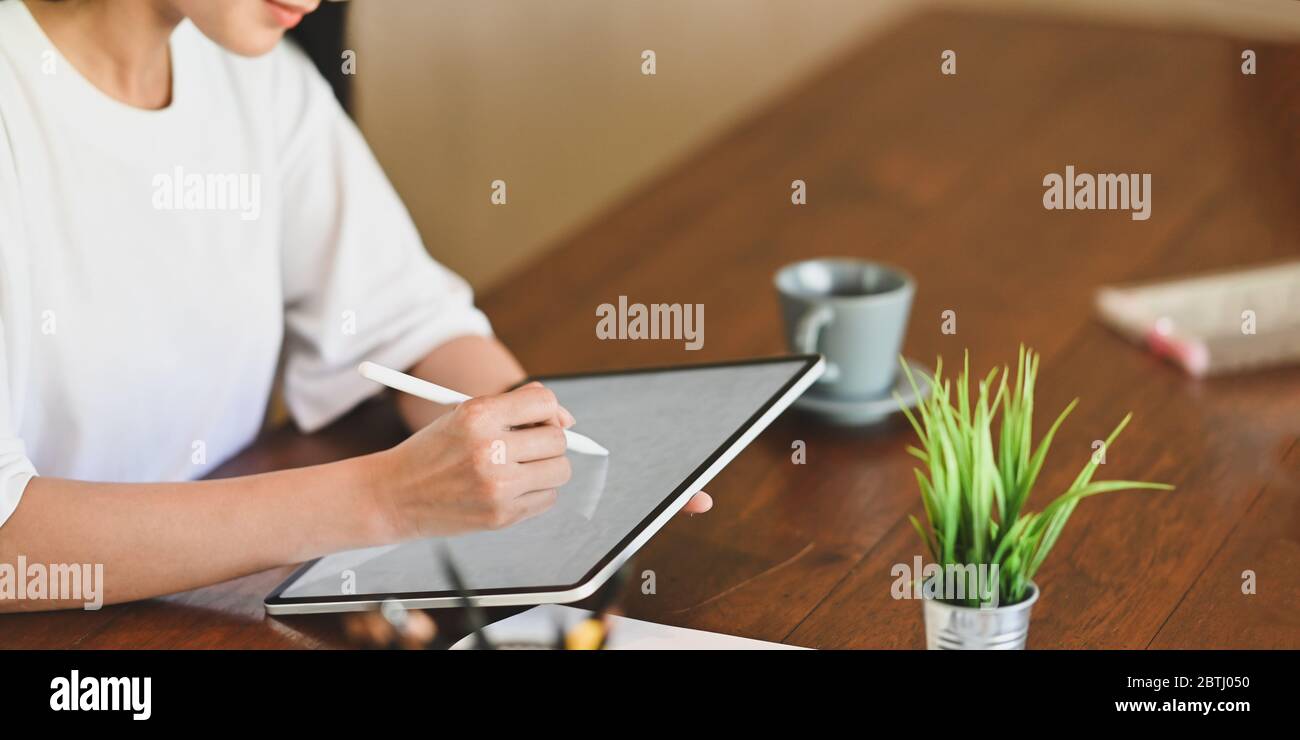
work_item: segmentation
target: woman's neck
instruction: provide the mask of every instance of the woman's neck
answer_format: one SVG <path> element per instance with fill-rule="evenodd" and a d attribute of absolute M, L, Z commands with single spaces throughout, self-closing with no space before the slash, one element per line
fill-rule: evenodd
<path fill-rule="evenodd" d="M 165 108 L 170 104 L 172 92 L 171 65 L 168 42 L 172 32 L 183 18 L 167 0 L 116 0 L 112 2 L 93 0 L 64 0 L 57 2 L 42 0 L 23 0 L 35 19 L 59 51 L 78 72 L 96 87 L 114 99 L 134 107 L 153 110 Z"/>

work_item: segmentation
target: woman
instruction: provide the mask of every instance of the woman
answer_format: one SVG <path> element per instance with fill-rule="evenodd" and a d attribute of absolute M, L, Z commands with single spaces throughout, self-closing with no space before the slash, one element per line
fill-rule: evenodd
<path fill-rule="evenodd" d="M 428 258 L 407 213 L 357 132 L 303 54 L 279 41 L 319 0 L 2 0 L 0 4 L 0 562 L 104 563 L 110 604 L 188 589 L 338 550 L 509 524 L 547 510 L 570 475 L 561 430 L 575 420 L 537 383 L 505 393 L 526 374 L 475 308 L 467 284 Z M 255 438 L 281 359 L 286 405 L 298 425 L 309 432 L 328 423 L 377 390 L 353 369 L 361 359 L 372 359 L 479 397 L 452 410 L 405 396 L 395 401 L 414 434 L 392 450 L 325 465 L 233 479 L 181 483 L 201 476 Z M 0 601 L 0 609 L 42 609 L 81 603 Z M 509 463 L 491 464 L 491 444 L 505 440 Z M 711 501 L 701 493 L 686 510 L 706 511 Z"/>

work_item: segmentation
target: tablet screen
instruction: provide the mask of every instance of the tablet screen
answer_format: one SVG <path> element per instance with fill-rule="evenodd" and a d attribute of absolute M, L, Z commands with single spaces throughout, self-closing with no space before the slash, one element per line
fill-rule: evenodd
<path fill-rule="evenodd" d="M 808 357 L 742 364 L 541 379 L 578 421 L 574 429 L 611 450 L 608 457 L 569 452 L 573 473 L 550 510 L 507 528 L 345 552 L 318 559 L 278 595 L 283 598 L 389 595 L 453 591 L 440 560 L 445 543 L 469 591 L 546 590 L 574 586 L 610 561 L 642 526 L 648 525 L 663 509 L 810 366 Z"/>

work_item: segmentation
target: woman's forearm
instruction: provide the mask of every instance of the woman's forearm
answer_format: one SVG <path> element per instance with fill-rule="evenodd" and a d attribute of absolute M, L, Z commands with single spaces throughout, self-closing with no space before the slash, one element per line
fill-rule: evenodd
<path fill-rule="evenodd" d="M 526 375 L 522 367 L 507 347 L 494 337 L 462 336 L 439 345 L 408 371 L 413 375 L 473 396 L 499 394 L 524 379 Z M 430 423 L 449 408 L 405 394 L 396 393 L 396 406 L 410 429 L 419 429 Z"/>
<path fill-rule="evenodd" d="M 391 541 L 386 515 L 371 487 L 379 484 L 382 453 L 334 463 L 244 477 L 206 481 L 156 484 L 96 483 L 37 477 L 30 480 L 19 507 L 0 530 L 0 563 L 14 563 L 23 555 L 28 564 L 103 564 L 103 602 L 122 602 L 186 590 L 340 550 Z M 83 606 L 82 602 L 0 599 L 0 611 L 37 610 Z"/>
<path fill-rule="evenodd" d="M 237 478 L 179 483 L 97 483 L 42 477 L 32 478 L 16 511 L 0 529 L 0 563 L 15 563 L 20 555 L 29 563 L 104 565 L 103 603 L 117 603 L 192 589 L 273 567 L 298 562 L 340 550 L 392 542 L 404 536 L 377 486 L 391 484 L 395 466 L 386 463 L 388 452 L 328 464 Z M 414 374 L 475 396 L 497 394 L 526 377 L 521 367 L 506 347 L 491 337 L 461 337 L 437 347 L 411 370 Z M 422 429 L 449 409 L 398 393 L 397 406 L 411 429 Z M 0 611 L 82 607 L 82 601 L 0 599 Z"/>

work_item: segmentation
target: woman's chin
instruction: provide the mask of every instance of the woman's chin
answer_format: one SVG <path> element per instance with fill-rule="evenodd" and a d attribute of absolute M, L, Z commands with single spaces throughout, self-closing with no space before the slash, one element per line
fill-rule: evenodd
<path fill-rule="evenodd" d="M 295 26 L 317 6 L 314 0 L 285 0 L 281 2 L 268 0 L 172 0 L 177 3 L 181 12 L 208 38 L 228 51 L 241 56 L 256 57 L 271 51 L 282 39 L 287 29 Z"/>
<path fill-rule="evenodd" d="M 246 57 L 258 57 L 271 51 L 280 42 L 284 35 L 283 28 L 259 29 L 241 34 L 236 39 L 224 40 L 213 39 L 221 46 L 232 53 Z"/>

